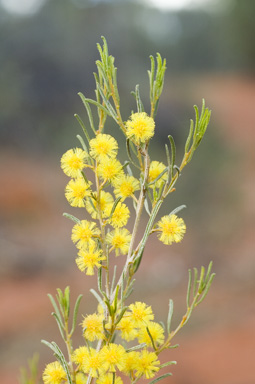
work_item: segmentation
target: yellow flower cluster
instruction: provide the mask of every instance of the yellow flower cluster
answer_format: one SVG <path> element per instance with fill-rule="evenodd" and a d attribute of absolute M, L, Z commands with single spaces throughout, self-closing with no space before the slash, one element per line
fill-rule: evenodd
<path fill-rule="evenodd" d="M 72 178 L 66 186 L 65 195 L 71 206 L 85 209 L 91 218 L 86 220 L 77 220 L 73 227 L 71 238 L 78 250 L 76 262 L 79 269 L 89 275 L 94 275 L 96 269 L 103 267 L 107 268 L 109 255 L 114 252 L 116 256 L 128 254 L 132 235 L 125 227 L 131 214 L 125 200 L 131 198 L 134 204 L 138 204 L 138 199 L 135 195 L 141 188 L 141 182 L 130 173 L 125 173 L 125 168 L 117 158 L 118 152 L 118 143 L 110 134 L 97 133 L 95 137 L 89 141 L 89 149 L 76 148 L 69 150 L 62 156 L 61 166 L 65 174 Z M 154 316 L 151 307 L 141 302 L 136 302 L 132 304 L 121 314 L 122 305 L 117 301 L 114 315 L 110 315 L 105 303 L 98 308 L 98 312 L 85 316 L 82 322 L 83 335 L 85 340 L 85 345 L 73 350 L 72 360 L 76 367 L 74 374 L 76 383 L 86 383 L 88 376 L 95 378 L 97 384 L 122 384 L 122 379 L 115 374 L 119 372 L 135 380 L 142 377 L 151 379 L 158 372 L 160 363 L 158 359 L 157 349 L 165 343 L 164 329 L 160 324 L 154 321 Z M 126 125 L 125 135 L 133 144 L 142 149 L 154 134 L 155 122 L 145 112 L 132 114 Z M 152 232 L 158 232 L 159 240 L 166 244 L 180 241 L 185 231 L 184 221 L 173 214 L 162 218 L 154 228 Z M 154 194 L 164 186 L 167 180 L 167 168 L 162 162 L 152 161 L 147 172 L 147 184 Z M 59 362 L 48 364 L 44 372 L 43 379 L 45 384 L 58 384 L 66 382 L 65 372 Z M 126 350 L 122 345 L 111 342 L 117 335 L 124 343 L 136 341 L 143 346 L 139 350 Z M 85 174 L 87 169 L 94 177 L 94 182 L 88 180 Z M 100 348 L 93 348 L 94 342 L 102 344 Z M 117 316 L 121 317 L 116 321 Z"/>
<path fill-rule="evenodd" d="M 129 377 L 138 377 L 151 378 L 155 376 L 159 369 L 160 362 L 158 359 L 157 354 L 146 349 L 139 351 L 126 351 L 122 345 L 114 343 L 110 343 L 106 345 L 99 351 L 93 348 L 84 346 L 75 350 L 72 357 L 74 362 L 77 366 L 78 372 L 96 378 L 96 383 L 100 384 L 104 383 L 108 384 L 109 381 L 113 379 L 113 372 L 118 383 L 122 383 L 122 379 L 115 374 L 119 372 Z"/>
<path fill-rule="evenodd" d="M 140 183 L 136 178 L 124 172 L 123 166 L 117 158 L 118 150 L 118 142 L 109 134 L 98 133 L 95 138 L 91 139 L 89 143 L 89 150 L 85 149 L 75 148 L 67 151 L 61 158 L 61 166 L 65 174 L 72 178 L 66 186 L 65 195 L 70 205 L 74 207 L 85 208 L 92 220 L 97 220 L 99 223 L 89 220 L 85 220 L 77 221 L 72 230 L 72 240 L 76 245 L 78 249 L 78 255 L 76 259 L 76 264 L 81 271 L 85 271 L 87 275 L 93 275 L 96 268 L 101 267 L 104 260 L 106 260 L 106 255 L 102 252 L 103 247 L 102 243 L 104 240 L 109 248 L 109 253 L 115 251 L 116 255 L 123 254 L 127 254 L 131 237 L 130 232 L 125 227 L 130 216 L 130 211 L 128 207 L 123 201 L 127 198 L 131 198 L 136 199 L 135 194 L 140 188 Z M 95 182 L 88 181 L 84 173 L 88 169 L 94 172 Z M 104 239 L 101 230 L 107 225 L 111 226 L 113 230 L 109 232 Z M 109 192 L 104 189 L 111 184 L 113 191 Z"/>
<path fill-rule="evenodd" d="M 94 221 L 82 220 L 73 226 L 72 239 L 78 249 L 76 263 L 79 269 L 89 275 L 94 275 L 96 268 L 100 268 L 107 257 L 105 253 L 106 247 L 101 243 L 105 242 L 108 252 L 115 251 L 116 256 L 128 254 L 131 235 L 126 227 L 131 212 L 124 201 L 129 198 L 137 202 L 135 193 L 141 189 L 140 182 L 131 174 L 125 174 L 122 163 L 117 159 L 118 151 L 118 143 L 110 134 L 97 133 L 95 137 L 89 141 L 89 149 L 74 148 L 67 151 L 61 158 L 61 166 L 65 174 L 71 178 L 65 189 L 65 196 L 72 207 L 85 208 L 92 220 L 98 220 L 97 225 Z M 138 147 L 148 142 L 154 134 L 155 124 L 153 119 L 144 112 L 132 114 L 126 125 L 126 136 Z M 174 216 L 170 219 L 165 216 L 154 230 L 159 232 L 159 240 L 166 244 L 180 241 L 185 233 L 185 224 Z M 162 188 L 167 181 L 167 168 L 162 162 L 152 161 L 149 168 L 148 177 L 148 186 L 154 190 Z M 88 180 L 84 173 L 89 168 L 94 174 L 95 180 L 94 184 Z M 111 226 L 113 230 L 108 230 L 107 236 L 102 233 L 107 225 Z M 108 186 L 112 186 L 112 192 L 105 190 Z"/>
<path fill-rule="evenodd" d="M 88 375 L 96 379 L 96 384 L 111 384 L 114 376 L 116 383 L 123 384 L 122 379 L 116 375 L 118 372 L 134 379 L 143 377 L 147 379 L 154 377 L 159 370 L 160 362 L 156 352 L 152 349 L 158 347 L 164 343 L 164 331 L 161 325 L 153 321 L 154 317 L 151 307 L 141 302 L 135 302 L 129 306 L 115 330 L 123 340 L 128 341 L 137 339 L 140 344 L 144 344 L 140 351 L 133 351 L 125 348 L 120 344 L 107 342 L 107 331 L 109 331 L 111 324 L 104 324 L 104 315 L 101 313 L 95 313 L 84 317 L 82 324 L 84 338 L 86 339 L 86 345 L 79 347 L 73 351 L 72 360 L 76 365 L 75 373 L 76 383 L 84 383 Z M 59 362 L 54 362 L 47 365 L 43 374 L 43 379 L 45 384 L 59 384 L 66 383 L 66 375 L 64 370 Z M 99 350 L 94 348 L 87 343 L 103 340 L 103 347 Z M 102 312 L 102 306 L 99 311 Z"/>

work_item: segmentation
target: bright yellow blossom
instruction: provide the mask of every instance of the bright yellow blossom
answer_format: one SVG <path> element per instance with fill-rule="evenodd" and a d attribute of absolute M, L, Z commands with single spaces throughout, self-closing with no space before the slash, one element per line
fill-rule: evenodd
<path fill-rule="evenodd" d="M 113 374 L 111 373 L 107 373 L 103 375 L 102 375 L 96 380 L 96 384 L 112 384 L 113 382 Z M 115 376 L 114 379 L 114 383 L 117 384 L 123 384 L 123 382 L 121 378 L 117 376 Z"/>
<path fill-rule="evenodd" d="M 110 219 L 110 223 L 114 228 L 118 228 L 122 227 L 126 225 L 128 220 L 130 216 L 130 212 L 127 206 L 123 203 L 118 203 Z M 109 213 L 110 215 L 110 210 Z"/>
<path fill-rule="evenodd" d="M 118 329 L 120 330 L 121 334 L 120 333 L 121 338 L 127 341 L 131 341 L 135 339 L 138 335 L 138 331 L 137 330 L 134 326 L 134 323 L 130 317 L 127 317 L 123 316 L 118 325 Z"/>
<path fill-rule="evenodd" d="M 153 352 L 148 352 L 147 350 L 143 350 L 139 355 L 138 359 L 137 359 L 135 364 L 136 376 L 145 376 L 146 379 L 149 379 L 155 376 L 156 372 L 158 372 L 160 367 L 156 366 L 160 364 L 156 354 Z"/>
<path fill-rule="evenodd" d="M 148 182 L 150 183 L 154 181 L 166 168 L 166 166 L 161 162 L 156 161 L 152 161 L 150 165 L 149 172 L 149 177 Z M 156 182 L 149 186 L 153 189 L 155 185 L 158 189 L 161 185 L 161 184 L 166 182 L 167 178 L 167 172 L 165 172 Z"/>
<path fill-rule="evenodd" d="M 120 371 L 123 369 L 124 365 L 124 358 L 126 353 L 124 348 L 122 345 L 118 345 L 113 343 L 110 343 L 110 344 L 103 347 L 101 351 L 102 356 L 104 361 L 103 366 L 106 371 L 112 372 L 116 372 L 116 366 Z"/>
<path fill-rule="evenodd" d="M 86 248 L 81 248 L 78 253 L 78 257 L 76 259 L 76 263 L 78 267 L 81 271 L 85 271 L 86 269 L 86 274 L 89 275 L 94 275 L 94 269 L 95 267 L 100 268 L 101 266 L 101 261 L 105 260 L 107 258 L 104 256 L 102 256 L 102 251 L 96 248 L 97 247 L 95 243 L 90 243 L 88 247 Z"/>
<path fill-rule="evenodd" d="M 163 327 L 159 324 L 155 322 L 150 322 L 145 326 L 140 328 L 138 334 L 138 339 L 139 343 L 145 343 L 149 346 L 153 346 L 152 345 L 151 339 L 146 328 L 148 327 L 149 331 L 154 343 L 154 345 L 161 345 L 164 341 L 164 331 Z"/>
<path fill-rule="evenodd" d="M 85 167 L 85 159 L 86 159 L 88 155 L 85 151 L 80 148 L 69 149 L 65 154 L 64 153 L 61 159 L 61 167 L 66 175 L 73 178 L 79 177 L 81 174 L 82 169 Z"/>
<path fill-rule="evenodd" d="M 82 367 L 82 371 L 83 369 L 84 373 L 87 373 L 93 377 L 97 377 L 100 376 L 105 373 L 104 369 L 102 367 L 103 363 L 104 363 L 101 352 L 97 352 L 94 348 L 90 348 L 89 354 L 87 358 L 84 361 Z"/>
<path fill-rule="evenodd" d="M 153 119 L 144 112 L 139 112 L 141 113 L 135 113 L 131 115 L 130 120 L 127 121 L 126 126 L 127 130 L 126 131 L 127 137 L 131 139 L 135 144 L 139 145 L 146 142 L 154 135 L 155 123 Z"/>
<path fill-rule="evenodd" d="M 140 189 L 140 185 L 138 180 L 134 177 L 129 175 L 124 175 L 123 173 L 123 175 L 119 177 L 114 181 L 114 185 L 115 189 L 114 188 L 114 193 L 116 197 L 122 197 L 124 201 L 124 199 L 133 195 L 135 191 L 136 191 Z"/>
<path fill-rule="evenodd" d="M 114 250 L 115 248 L 116 254 L 116 256 L 118 256 L 120 251 L 123 255 L 124 255 L 128 253 L 130 241 L 131 241 L 131 235 L 129 231 L 125 228 L 116 228 L 115 230 L 108 233 L 106 237 L 106 242 L 110 245 L 111 245 Z"/>
<path fill-rule="evenodd" d="M 66 374 L 61 364 L 57 361 L 47 364 L 47 365 L 43 373 L 43 376 L 42 376 L 44 384 L 61 384 L 63 380 L 66 380 Z"/>
<path fill-rule="evenodd" d="M 104 339 L 104 330 L 103 325 L 104 315 L 103 315 L 95 313 L 85 317 L 82 323 L 82 327 L 84 330 L 84 336 L 88 341 L 100 340 Z"/>
<path fill-rule="evenodd" d="M 125 314 L 129 315 L 131 320 L 132 320 L 135 327 L 140 327 L 146 325 L 146 324 L 154 319 L 154 316 L 151 307 L 146 305 L 145 303 L 139 302 L 135 302 L 134 304 L 130 304 L 129 307 L 129 311 L 131 311 Z"/>
<path fill-rule="evenodd" d="M 105 180 L 113 182 L 115 178 L 119 176 L 124 173 L 123 172 L 122 165 L 118 160 L 114 158 L 115 159 L 109 159 L 100 163 L 97 169 L 97 174 L 98 172 L 99 177 Z"/>
<path fill-rule="evenodd" d="M 88 220 L 83 220 L 79 223 L 75 224 L 72 230 L 72 233 L 71 238 L 74 243 L 76 243 L 77 247 L 80 248 L 86 246 L 88 245 L 86 244 L 92 243 L 94 242 L 94 238 L 99 236 L 101 231 L 97 228 L 95 223 L 87 221 Z"/>
<path fill-rule="evenodd" d="M 159 240 L 163 242 L 164 244 L 169 245 L 175 242 L 177 243 L 181 241 L 186 231 L 186 226 L 182 218 L 178 218 L 176 215 L 172 214 L 171 215 L 167 215 L 161 218 L 161 219 L 157 224 L 158 228 L 156 229 L 159 233 Z"/>
<path fill-rule="evenodd" d="M 135 369 L 136 362 L 139 357 L 139 352 L 133 351 L 129 352 L 128 351 L 125 355 L 123 371 L 126 375 L 130 375 Z"/>
<path fill-rule="evenodd" d="M 118 148 L 118 144 L 117 142 L 111 135 L 107 134 L 99 134 L 89 142 L 90 148 L 90 155 L 94 158 L 100 161 L 104 161 L 110 158 L 115 158 L 117 154 Z"/>
<path fill-rule="evenodd" d="M 86 359 L 89 353 L 89 351 L 87 347 L 86 346 L 82 346 L 76 349 L 75 349 L 72 355 L 72 361 L 78 366 L 79 370 L 82 365 L 85 358 Z"/>
<path fill-rule="evenodd" d="M 88 212 L 89 212 L 93 219 L 98 219 L 98 209 L 100 206 L 101 213 L 103 218 L 107 217 L 108 216 L 114 202 L 114 200 L 112 196 L 109 192 L 101 191 L 100 194 L 100 198 L 99 207 L 98 205 L 98 201 L 92 198 L 86 199 L 86 201 L 85 205 Z M 97 196 L 95 192 L 94 194 L 97 200 Z"/>
<path fill-rule="evenodd" d="M 66 199 L 67 199 L 71 206 L 76 207 L 85 207 L 84 198 L 90 195 L 90 187 L 89 183 L 86 182 L 83 177 L 78 177 L 78 178 L 70 180 L 66 187 L 65 192 Z"/>
<path fill-rule="evenodd" d="M 79 372 L 78 371 L 75 375 L 75 384 L 86 384 L 87 382 L 87 377 L 83 374 L 85 373 Z"/>

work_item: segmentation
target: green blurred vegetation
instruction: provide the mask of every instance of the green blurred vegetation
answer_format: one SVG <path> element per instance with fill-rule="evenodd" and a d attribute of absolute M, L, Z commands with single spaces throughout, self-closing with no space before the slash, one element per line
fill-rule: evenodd
<path fill-rule="evenodd" d="M 255 63 L 255 47 L 253 43 L 255 4 L 252 0 L 232 0 L 220 11 L 197 10 L 177 12 L 163 12 L 132 1 L 53 0 L 45 2 L 37 13 L 28 16 L 8 13 L 0 3 L 0 38 L 1 42 L 0 61 L 1 68 L 0 115 L 0 145 L 33 152 L 62 152 L 64 146 L 75 136 L 69 132 L 76 126 L 79 133 L 79 128 L 72 115 L 76 112 L 85 116 L 84 110 L 76 94 L 80 91 L 89 97 L 94 97 L 94 83 L 92 74 L 95 69 L 95 61 L 98 57 L 96 46 L 102 34 L 107 38 L 111 52 L 116 58 L 116 65 L 119 70 L 119 85 L 122 98 L 123 116 L 128 118 L 130 109 L 135 108 L 135 103 L 130 93 L 138 82 L 141 86 L 141 93 L 147 95 L 148 88 L 146 71 L 149 67 L 149 55 L 158 52 L 167 59 L 167 76 L 181 77 L 183 73 L 195 74 L 216 71 L 241 71 L 247 73 L 254 73 Z M 183 99 L 175 100 L 174 91 L 167 79 L 165 93 L 174 95 L 161 108 L 160 126 L 164 141 L 167 134 L 175 134 L 191 115 Z"/>

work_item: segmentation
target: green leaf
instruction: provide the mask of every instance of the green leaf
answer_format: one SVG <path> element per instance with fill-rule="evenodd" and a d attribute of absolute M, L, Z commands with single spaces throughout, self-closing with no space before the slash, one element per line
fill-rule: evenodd
<path fill-rule="evenodd" d="M 59 330 L 61 335 L 64 341 L 66 340 L 64 333 L 64 327 L 61 320 L 58 315 L 54 312 L 51 314 L 55 317 Z"/>
<path fill-rule="evenodd" d="M 65 289 L 64 294 L 64 305 L 66 317 L 67 319 L 69 318 L 70 310 L 70 288 L 68 285 Z"/>
<path fill-rule="evenodd" d="M 121 201 L 122 197 L 120 197 L 122 196 L 118 197 L 115 201 L 111 210 L 110 217 L 109 215 L 109 220 L 110 220 L 119 202 Z"/>
<path fill-rule="evenodd" d="M 79 123 L 81 127 L 88 142 L 90 141 L 90 138 L 86 128 L 85 125 L 82 120 L 78 114 L 74 114 L 74 116 L 77 120 Z M 84 149 L 87 153 L 88 152 L 86 147 L 85 145 Z"/>
<path fill-rule="evenodd" d="M 73 315 L 73 320 L 72 324 L 71 335 L 72 335 L 75 329 L 77 321 L 77 317 L 80 303 L 83 296 L 84 295 L 80 294 L 77 299 L 75 305 Z"/>
<path fill-rule="evenodd" d="M 173 313 L 174 306 L 173 301 L 171 298 L 169 301 L 169 308 L 167 320 L 167 333 L 170 334 L 171 330 L 171 324 Z"/>
<path fill-rule="evenodd" d="M 137 112 L 139 113 L 144 112 L 144 108 L 143 104 L 141 100 L 139 88 L 139 87 L 138 83 L 135 88 L 135 92 L 132 92 L 132 93 L 134 96 L 136 100 L 137 106 Z"/>
<path fill-rule="evenodd" d="M 157 182 L 167 171 L 168 173 L 168 167 L 166 167 L 155 179 L 148 184 L 148 186 L 150 186 Z"/>
<path fill-rule="evenodd" d="M 183 205 L 179 206 L 172 211 L 171 210 L 170 215 L 173 215 L 179 212 L 183 209 L 186 208 L 186 205 Z"/>
<path fill-rule="evenodd" d="M 118 316 L 117 321 L 116 319 L 115 325 L 117 325 L 120 321 L 124 315 L 126 311 L 128 308 L 127 306 L 123 308 Z"/>
<path fill-rule="evenodd" d="M 197 280 L 198 272 L 197 268 L 193 268 L 194 273 L 193 284 L 193 296 L 195 296 L 196 292 Z"/>
<path fill-rule="evenodd" d="M 150 58 L 151 64 L 151 69 L 152 70 L 148 71 L 149 78 L 150 90 L 150 99 L 152 103 L 153 101 L 153 95 L 154 97 L 153 87 L 155 72 L 155 61 L 153 56 L 151 54 Z"/>
<path fill-rule="evenodd" d="M 156 350 L 156 347 L 152 336 L 148 326 L 147 325 L 146 330 L 150 338 L 152 345 L 153 349 Z"/>
<path fill-rule="evenodd" d="M 104 94 L 104 93 L 99 84 L 97 84 L 98 89 L 100 93 L 101 97 L 103 100 L 106 106 L 106 111 L 108 115 L 109 115 L 118 123 L 117 115 L 113 107 L 109 101 Z M 99 107 L 102 109 L 102 105 L 100 103 Z"/>
<path fill-rule="evenodd" d="M 151 214 L 149 207 L 149 206 L 147 198 L 145 198 L 144 205 L 146 211 L 149 217 Z"/>
<path fill-rule="evenodd" d="M 57 358 L 61 364 L 63 368 L 65 371 L 67 378 L 67 380 L 69 384 L 73 384 L 70 373 L 67 362 L 66 361 L 62 352 L 58 346 L 55 342 L 52 342 L 52 344 L 55 348 L 56 351 L 55 354 Z"/>
<path fill-rule="evenodd" d="M 61 315 L 58 307 L 52 295 L 50 294 L 46 295 L 48 296 L 52 304 L 57 315 L 59 319 L 61 319 Z"/>
<path fill-rule="evenodd" d="M 171 361 L 164 363 L 159 366 L 160 370 L 161 369 L 168 366 L 172 365 L 176 365 L 178 363 L 175 361 Z"/>
<path fill-rule="evenodd" d="M 171 167 L 171 163 L 169 150 L 167 144 L 165 144 L 165 146 L 167 161 L 168 166 L 167 169 L 168 171 L 166 184 L 168 184 L 170 180 L 171 176 L 172 169 Z"/>
<path fill-rule="evenodd" d="M 80 91 L 78 94 L 80 97 L 85 107 L 89 118 L 91 129 L 92 129 L 95 134 L 96 132 L 96 130 L 95 129 L 93 117 L 89 103 L 90 101 L 90 99 L 87 99 Z"/>
<path fill-rule="evenodd" d="M 173 178 L 173 174 L 175 162 L 176 154 L 176 148 L 174 140 L 172 136 L 170 135 L 168 135 L 168 138 L 170 142 L 171 150 L 171 178 Z"/>
<path fill-rule="evenodd" d="M 114 268 L 112 280 L 111 285 L 111 295 L 113 294 L 115 281 L 116 279 L 116 275 L 117 267 L 115 264 Z"/>
<path fill-rule="evenodd" d="M 105 307 L 103 298 L 101 297 L 100 296 L 94 289 L 90 289 L 90 291 L 95 297 L 98 301 L 100 305 L 103 305 L 101 306 Z"/>
<path fill-rule="evenodd" d="M 97 280 L 98 284 L 98 289 L 101 294 L 102 294 L 102 268 L 98 268 L 98 276 L 97 274 L 98 278 Z"/>
<path fill-rule="evenodd" d="M 211 274 L 211 275 L 207 283 L 202 296 L 201 296 L 200 300 L 196 302 L 196 306 L 202 302 L 206 296 L 209 290 L 213 280 L 214 279 L 216 274 L 215 273 Z"/>
<path fill-rule="evenodd" d="M 174 349 L 179 347 L 179 344 L 174 344 L 176 345 L 171 346 L 173 345 L 171 345 L 166 348 L 170 349 Z"/>
<path fill-rule="evenodd" d="M 140 170 L 140 166 L 137 165 L 132 158 L 132 157 L 130 149 L 130 147 L 131 149 L 133 144 L 127 137 L 126 142 L 126 149 L 128 157 L 130 161 L 134 166 Z M 134 153 L 134 148 L 133 151 Z"/>
<path fill-rule="evenodd" d="M 67 213 L 63 213 L 63 216 L 71 220 L 77 224 L 80 224 L 81 221 L 79 219 L 72 215 Z"/>
<path fill-rule="evenodd" d="M 172 373 L 167 373 L 155 379 L 148 384 L 154 384 L 163 379 L 167 377 L 172 376 Z"/>
<path fill-rule="evenodd" d="M 115 290 L 115 295 L 113 305 L 113 313 L 116 313 L 117 309 L 118 300 L 119 286 L 118 284 Z"/>
<path fill-rule="evenodd" d="M 190 303 L 189 305 L 190 301 L 190 297 L 192 282 L 192 273 L 190 269 L 189 270 L 189 276 L 188 285 L 186 299 L 186 304 L 188 309 L 190 305 Z"/>
<path fill-rule="evenodd" d="M 83 139 L 80 135 L 75 136 L 77 137 L 80 142 L 82 146 L 84 151 L 88 153 L 88 150 L 85 143 Z"/>
<path fill-rule="evenodd" d="M 139 350 L 147 346 L 147 345 L 146 343 L 142 343 L 142 344 L 137 345 L 126 350 L 127 353 L 133 351 Z"/>

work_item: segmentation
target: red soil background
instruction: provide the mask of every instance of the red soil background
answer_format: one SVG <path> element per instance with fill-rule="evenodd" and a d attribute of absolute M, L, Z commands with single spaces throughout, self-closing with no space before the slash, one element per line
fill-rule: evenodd
<path fill-rule="evenodd" d="M 151 240 L 137 278 L 135 297 L 153 306 L 158 321 L 166 317 L 169 297 L 173 298 L 175 305 L 174 324 L 180 320 L 185 309 L 185 290 L 187 279 L 187 269 L 194 266 L 207 265 L 209 259 L 213 259 L 216 278 L 206 300 L 198 307 L 188 325 L 174 340 L 181 346 L 169 352 L 161 360 L 177 360 L 178 365 L 170 367 L 174 377 L 164 380 L 174 384 L 255 384 L 254 360 L 255 352 L 255 256 L 254 248 L 255 210 L 255 150 L 255 81 L 247 78 L 213 76 L 199 79 L 182 79 L 193 90 L 191 103 L 206 96 L 206 102 L 213 111 L 213 127 L 227 149 L 226 160 L 231 151 L 231 165 L 224 174 L 224 163 L 217 187 L 209 197 L 215 202 L 211 210 L 220 205 L 220 209 L 204 217 L 200 212 L 200 222 L 193 225 L 191 219 L 188 232 L 182 243 L 168 250 L 155 239 Z M 13 384 L 18 382 L 19 369 L 36 350 L 40 353 L 40 367 L 52 360 L 51 353 L 40 343 L 41 339 L 60 341 L 54 320 L 50 314 L 52 310 L 46 293 L 55 294 L 56 288 L 70 285 L 73 299 L 80 293 L 84 293 L 80 313 L 86 314 L 94 310 L 96 303 L 88 290 L 95 282 L 76 270 L 74 261 L 75 250 L 70 240 L 71 223 L 62 217 L 62 212 L 69 209 L 63 195 L 66 178 L 62 175 L 58 162 L 8 151 L 0 154 L 1 187 L 0 192 L 1 233 L 0 296 L 0 383 Z M 200 236 L 199 226 L 208 227 L 208 235 L 206 239 Z M 228 191 L 235 192 L 233 208 L 223 204 L 234 196 Z M 206 255 L 204 262 L 202 257 L 203 251 Z M 187 92 L 186 100 L 192 96 Z M 79 340 L 79 329 L 75 342 Z"/>

